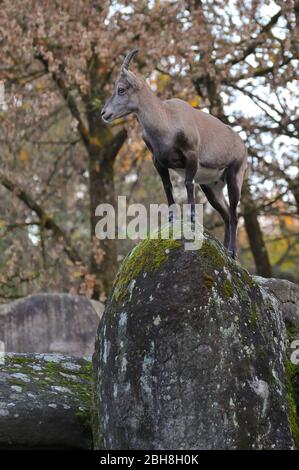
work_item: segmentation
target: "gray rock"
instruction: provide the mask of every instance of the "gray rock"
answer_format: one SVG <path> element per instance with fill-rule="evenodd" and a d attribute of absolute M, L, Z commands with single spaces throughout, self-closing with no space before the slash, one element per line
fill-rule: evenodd
<path fill-rule="evenodd" d="M 278 279 L 272 278 L 264 278 L 255 276 L 256 281 L 261 285 L 268 291 L 275 295 L 282 305 L 282 309 L 284 316 L 285 320 L 287 320 L 295 326 L 299 333 L 299 286 L 287 280 Z"/>
<path fill-rule="evenodd" d="M 291 433 L 284 364 L 286 360 L 286 334 L 280 306 L 276 299 L 265 291 L 244 269 L 228 257 L 221 244 L 206 232 L 202 249 L 185 252 L 181 241 L 169 240 L 146 240 L 141 242 L 124 261 L 99 326 L 94 361 L 96 379 L 94 433 L 97 448 L 114 449 L 292 449 L 294 444 Z"/>
<path fill-rule="evenodd" d="M 0 306 L 0 339 L 4 344 L 4 351 L 25 353 L 34 352 L 47 353 L 58 353 L 76 355 L 92 354 L 94 350 L 94 343 L 97 326 L 103 310 L 103 305 L 99 302 L 92 302 L 86 297 L 67 294 L 37 294 Z"/>
<path fill-rule="evenodd" d="M 6 354 L 0 357 L 0 449 L 61 449 L 88 449 L 92 447 L 92 441 L 90 423 L 90 404 L 91 370 L 90 358 L 81 358 L 69 356 L 46 354 Z"/>
<path fill-rule="evenodd" d="M 299 286 L 287 280 L 270 278 L 255 277 L 256 281 L 261 285 L 269 292 L 277 298 L 286 323 L 289 342 L 287 354 L 289 358 L 287 365 L 289 387 L 291 394 L 289 394 L 290 405 L 293 410 L 293 418 L 291 420 L 294 431 L 296 445 L 299 449 L 299 366 L 298 362 L 299 356 L 299 299 Z"/>

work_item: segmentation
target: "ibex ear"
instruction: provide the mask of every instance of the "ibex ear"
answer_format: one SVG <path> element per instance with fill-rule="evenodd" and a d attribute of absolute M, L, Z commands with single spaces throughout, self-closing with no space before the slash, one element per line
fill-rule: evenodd
<path fill-rule="evenodd" d="M 121 77 L 126 79 L 130 85 L 131 86 L 135 89 L 137 90 L 141 88 L 142 83 L 140 79 L 132 72 L 123 67 L 121 70 Z"/>

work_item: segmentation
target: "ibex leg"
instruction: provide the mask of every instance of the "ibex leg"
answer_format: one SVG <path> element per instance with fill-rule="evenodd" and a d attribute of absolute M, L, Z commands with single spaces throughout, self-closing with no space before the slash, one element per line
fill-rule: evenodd
<path fill-rule="evenodd" d="M 224 247 L 228 248 L 230 237 L 230 226 L 229 222 L 230 218 L 229 206 L 225 198 L 223 193 L 223 189 L 226 183 L 221 180 L 217 182 L 209 184 L 204 184 L 200 185 L 201 188 L 208 200 L 208 201 L 214 209 L 218 211 L 222 218 L 224 222 L 225 227 L 224 242 Z"/>
<path fill-rule="evenodd" d="M 197 172 L 198 166 L 198 162 L 197 157 L 195 152 L 188 152 L 186 156 L 185 177 L 185 184 L 187 192 L 187 201 L 191 208 L 191 223 L 195 222 L 195 190 L 194 192 L 195 186 L 194 180 Z"/>
<path fill-rule="evenodd" d="M 162 180 L 163 185 L 169 207 L 175 204 L 172 191 L 172 184 L 171 182 L 168 168 L 163 167 L 156 158 L 153 158 L 154 165 L 158 172 Z M 173 212 L 171 209 L 169 212 L 169 222 L 172 222 L 173 218 Z"/>
<path fill-rule="evenodd" d="M 245 169 L 243 165 L 238 168 L 232 167 L 228 169 L 227 174 L 227 180 L 228 192 L 230 208 L 230 236 L 229 247 L 228 247 L 230 255 L 235 259 L 237 248 L 237 225 L 238 223 L 237 208 L 241 195 L 241 191 Z"/>

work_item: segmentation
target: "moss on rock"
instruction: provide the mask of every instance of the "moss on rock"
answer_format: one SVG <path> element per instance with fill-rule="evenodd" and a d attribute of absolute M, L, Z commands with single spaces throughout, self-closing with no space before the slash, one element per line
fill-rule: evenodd
<path fill-rule="evenodd" d="M 221 268 L 225 265 L 225 259 L 218 247 L 215 243 L 215 241 L 209 238 L 206 238 L 203 243 L 202 247 L 199 251 L 199 255 L 209 259 L 213 261 L 216 267 Z"/>
<path fill-rule="evenodd" d="M 17 354 L 9 353 L 4 355 L 4 360 L 0 367 L 0 380 L 2 384 L 2 397 L 1 406 L 5 407 L 6 424 L 2 423 L 6 430 L 4 435 L 0 428 L 0 436 L 7 436 L 7 444 L 15 446 L 43 447 L 52 446 L 62 446 L 78 448 L 90 448 L 92 443 L 91 422 L 91 383 L 92 379 L 91 362 L 86 358 L 82 358 L 57 354 Z M 12 402 L 14 412 L 20 416 L 21 427 L 25 424 L 28 435 L 22 433 L 22 429 L 18 429 L 18 421 L 8 412 L 10 404 Z M 55 422 L 65 426 L 65 430 L 55 429 Z M 7 445 L 0 437 L 0 448 Z M 39 427 L 35 430 L 36 422 L 39 422 Z M 44 434 L 42 430 L 46 430 Z"/>
<path fill-rule="evenodd" d="M 289 360 L 287 360 L 285 366 L 286 382 L 288 398 L 289 419 L 290 423 L 291 430 L 293 437 L 295 443 L 296 449 L 299 449 L 299 404 L 298 400 L 299 392 L 298 388 L 299 376 L 299 364 L 294 364 Z M 289 343 L 290 345 L 295 338 L 297 333 L 297 328 L 289 321 L 285 321 L 286 329 Z"/>
<path fill-rule="evenodd" d="M 204 275 L 204 286 L 209 289 L 213 287 L 215 285 L 215 281 L 214 277 L 206 273 Z"/>
<path fill-rule="evenodd" d="M 293 438 L 295 443 L 296 449 L 299 449 L 299 428 L 298 421 L 297 406 L 295 396 L 294 381 L 295 377 L 299 375 L 299 366 L 293 364 L 288 360 L 285 365 L 286 382 L 287 390 L 287 395 L 289 418 L 290 426 Z"/>
<path fill-rule="evenodd" d="M 175 239 L 149 239 L 149 238 L 140 242 L 129 254 L 125 259 L 116 278 L 113 294 L 116 301 L 118 301 L 125 297 L 128 292 L 128 288 L 131 282 L 143 272 L 144 273 L 152 271 L 160 267 L 161 264 L 167 260 L 171 251 L 182 246 L 182 241 Z"/>
<path fill-rule="evenodd" d="M 234 291 L 232 283 L 228 280 L 228 279 L 224 281 L 223 286 L 223 290 L 225 297 L 229 298 L 233 297 L 234 293 Z"/>

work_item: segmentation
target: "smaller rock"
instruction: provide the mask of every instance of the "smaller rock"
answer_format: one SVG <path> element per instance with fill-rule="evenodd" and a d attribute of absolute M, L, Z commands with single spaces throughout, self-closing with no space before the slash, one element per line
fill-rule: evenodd
<path fill-rule="evenodd" d="M 60 353 L 80 356 L 93 353 L 96 329 L 104 308 L 102 302 L 90 301 L 87 297 L 68 294 L 51 294 L 43 293 L 29 296 L 7 304 L 0 305 L 0 341 L 6 352 L 29 353 Z"/>
<path fill-rule="evenodd" d="M 1 356 L 0 369 L 0 449 L 88 449 L 92 448 L 90 417 L 91 373 L 91 358 L 44 354 L 15 354 L 11 353 Z"/>
<path fill-rule="evenodd" d="M 269 292 L 275 295 L 275 297 L 279 300 L 284 315 L 284 319 L 292 323 L 298 332 L 299 334 L 299 286 L 287 280 L 272 278 L 266 278 L 255 276 L 255 280 L 261 285 Z"/>

